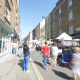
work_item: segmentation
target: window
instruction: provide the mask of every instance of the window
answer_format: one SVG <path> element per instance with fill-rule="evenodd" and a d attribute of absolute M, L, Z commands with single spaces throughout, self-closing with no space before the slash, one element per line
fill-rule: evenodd
<path fill-rule="evenodd" d="M 53 37 L 55 37 L 55 31 L 53 34 Z"/>
<path fill-rule="evenodd" d="M 0 54 L 6 52 L 6 51 L 10 51 L 10 43 L 9 39 L 8 34 L 7 32 L 1 29 L 0 32 Z"/>
<path fill-rule="evenodd" d="M 47 38 L 47 33 L 46 35 L 46 40 Z"/>
<path fill-rule="evenodd" d="M 59 35 L 61 35 L 62 31 L 60 29 L 59 31 Z"/>
<path fill-rule="evenodd" d="M 53 24 L 53 27 L 55 27 L 55 21 Z"/>
<path fill-rule="evenodd" d="M 50 37 L 50 32 L 49 34 L 49 39 Z"/>
<path fill-rule="evenodd" d="M 61 23 L 61 17 L 59 20 L 59 26 Z"/>
<path fill-rule="evenodd" d="M 55 18 L 55 12 L 53 15 L 53 18 Z"/>
<path fill-rule="evenodd" d="M 46 19 L 46 23 L 47 25 L 47 21 Z"/>
<path fill-rule="evenodd" d="M 73 34 L 73 26 L 71 26 L 73 25 L 69 26 L 69 34 Z"/>
<path fill-rule="evenodd" d="M 61 6 L 59 9 L 59 15 L 61 12 Z"/>
<path fill-rule="evenodd" d="M 49 31 L 51 27 L 52 26 L 49 26 Z"/>
<path fill-rule="evenodd" d="M 6 0 L 5 7 L 5 15 L 6 19 L 10 22 L 10 8 L 8 3 L 7 0 Z"/>
<path fill-rule="evenodd" d="M 73 14 L 71 10 L 69 13 L 69 20 L 73 18 Z"/>
<path fill-rule="evenodd" d="M 72 0 L 68 0 L 68 6 L 72 5 Z"/>
<path fill-rule="evenodd" d="M 51 16 L 49 19 L 49 23 L 51 20 Z"/>
<path fill-rule="evenodd" d="M 47 27 L 46 30 L 47 32 Z"/>

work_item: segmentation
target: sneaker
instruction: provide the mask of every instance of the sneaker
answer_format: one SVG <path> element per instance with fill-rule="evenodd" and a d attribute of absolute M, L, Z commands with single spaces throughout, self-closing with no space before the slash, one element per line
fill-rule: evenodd
<path fill-rule="evenodd" d="M 48 68 L 45 69 L 48 71 Z"/>
<path fill-rule="evenodd" d="M 45 65 L 44 68 L 46 68 Z"/>
<path fill-rule="evenodd" d="M 25 70 L 24 71 L 25 73 Z"/>
<path fill-rule="evenodd" d="M 26 71 L 27 74 L 29 71 Z"/>

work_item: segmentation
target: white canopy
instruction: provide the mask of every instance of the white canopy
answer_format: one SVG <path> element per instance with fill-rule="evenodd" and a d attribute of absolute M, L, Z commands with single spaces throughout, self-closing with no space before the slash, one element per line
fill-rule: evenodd
<path fill-rule="evenodd" d="M 64 40 L 72 40 L 72 37 L 67 34 L 65 32 L 63 33 L 59 36 L 55 39 Z"/>

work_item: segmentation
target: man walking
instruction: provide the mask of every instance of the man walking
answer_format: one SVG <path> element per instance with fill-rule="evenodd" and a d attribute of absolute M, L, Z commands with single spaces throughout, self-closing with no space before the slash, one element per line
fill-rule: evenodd
<path fill-rule="evenodd" d="M 44 59 L 44 69 L 45 67 L 47 71 L 48 70 L 47 65 L 47 57 L 49 56 L 50 48 L 47 44 L 47 42 L 45 42 L 45 44 L 42 48 L 43 55 Z"/>
<path fill-rule="evenodd" d="M 58 46 L 57 48 L 56 43 L 53 43 L 52 52 L 52 60 L 53 58 L 52 63 L 54 62 L 54 64 L 55 62 L 54 67 L 56 67 L 57 62 L 58 50 Z"/>

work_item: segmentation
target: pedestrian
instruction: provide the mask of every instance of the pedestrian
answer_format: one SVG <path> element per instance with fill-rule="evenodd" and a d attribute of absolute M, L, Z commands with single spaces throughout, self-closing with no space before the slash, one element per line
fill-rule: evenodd
<path fill-rule="evenodd" d="M 49 58 L 49 62 L 51 62 L 52 56 L 52 43 L 50 43 L 50 53 Z"/>
<path fill-rule="evenodd" d="M 23 50 L 22 46 L 22 42 L 20 42 L 19 49 L 19 59 L 22 55 L 22 48 Z"/>
<path fill-rule="evenodd" d="M 14 42 L 12 46 L 13 48 L 13 54 L 16 54 L 16 43 Z"/>
<path fill-rule="evenodd" d="M 52 52 L 52 65 L 54 62 L 54 67 L 56 67 L 57 61 L 58 52 L 58 48 L 56 44 L 57 43 L 53 43 Z"/>
<path fill-rule="evenodd" d="M 80 79 L 80 48 L 79 47 L 75 47 L 73 48 L 74 54 L 72 55 L 72 59 L 69 66 L 70 66 L 73 72 L 73 79 L 69 79 L 72 80 L 76 80 L 76 75 L 78 75 Z"/>
<path fill-rule="evenodd" d="M 28 69 L 28 64 L 30 56 L 29 46 L 27 46 L 27 43 L 24 43 L 24 49 L 23 47 L 24 57 L 24 72 L 27 72 L 25 73 L 29 72 Z"/>
<path fill-rule="evenodd" d="M 50 51 L 50 47 L 46 44 L 48 43 L 46 41 L 45 44 L 42 48 L 43 55 L 44 59 L 44 69 L 45 67 L 47 71 L 48 70 L 47 65 L 47 59 L 49 55 Z"/>

